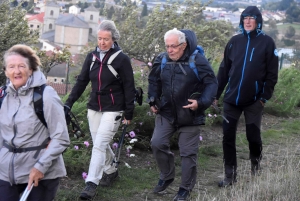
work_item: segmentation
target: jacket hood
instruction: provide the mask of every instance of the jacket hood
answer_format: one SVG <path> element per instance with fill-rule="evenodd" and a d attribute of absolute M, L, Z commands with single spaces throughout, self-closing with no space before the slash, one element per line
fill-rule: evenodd
<path fill-rule="evenodd" d="M 252 16 L 256 18 L 257 27 L 256 29 L 257 33 L 260 33 L 262 30 L 263 21 L 261 12 L 259 10 L 256 6 L 248 6 L 242 13 L 240 17 L 240 23 L 239 27 L 240 27 L 242 33 L 245 33 L 244 25 L 243 20 L 244 17 L 248 16 Z"/>
<path fill-rule="evenodd" d="M 25 94 L 28 89 L 43 85 L 44 84 L 46 84 L 46 79 L 44 75 L 40 70 L 39 67 L 35 72 L 34 70 L 32 76 L 29 77 L 27 81 L 26 85 L 23 86 L 18 89 L 18 93 L 21 94 Z M 8 91 L 12 91 L 11 92 L 15 91 L 15 90 L 12 83 L 9 80 L 8 87 Z"/>
<path fill-rule="evenodd" d="M 192 53 L 193 55 L 193 53 L 197 47 L 197 39 L 196 35 L 193 31 L 184 29 L 181 29 L 183 30 L 179 30 L 184 33 L 186 37 L 187 46 L 185 50 L 184 55 L 188 55 L 188 58 Z"/>

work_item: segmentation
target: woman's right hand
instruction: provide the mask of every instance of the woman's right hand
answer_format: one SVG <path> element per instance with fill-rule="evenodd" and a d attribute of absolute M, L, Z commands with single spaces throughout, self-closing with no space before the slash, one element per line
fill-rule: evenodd
<path fill-rule="evenodd" d="M 39 179 L 40 181 L 44 176 L 44 174 L 37 169 L 36 168 L 32 168 L 29 175 L 28 187 L 28 191 L 29 190 L 33 182 L 34 184 L 34 186 L 38 186 Z"/>

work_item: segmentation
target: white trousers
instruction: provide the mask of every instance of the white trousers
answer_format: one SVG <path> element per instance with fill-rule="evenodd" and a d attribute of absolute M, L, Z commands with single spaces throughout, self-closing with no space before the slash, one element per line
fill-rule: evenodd
<path fill-rule="evenodd" d="M 104 171 L 107 175 L 113 173 L 117 170 L 113 162 L 114 154 L 110 146 L 110 142 L 111 142 L 115 134 L 116 133 L 121 122 L 121 118 L 115 119 L 119 116 L 123 117 L 122 116 L 123 111 L 117 112 L 100 112 L 88 109 L 87 118 L 88 118 L 89 126 L 93 142 L 92 154 L 90 163 L 89 167 L 88 176 L 84 182 L 92 182 L 98 185 Z"/>

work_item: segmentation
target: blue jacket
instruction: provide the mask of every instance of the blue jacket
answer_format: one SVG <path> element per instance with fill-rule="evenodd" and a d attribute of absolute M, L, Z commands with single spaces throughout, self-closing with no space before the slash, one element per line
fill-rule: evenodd
<path fill-rule="evenodd" d="M 197 41 L 195 33 L 189 30 L 180 30 L 186 34 L 187 46 L 181 58 L 175 63 L 166 63 L 165 67 L 161 71 L 161 66 L 162 58 L 168 53 L 163 53 L 157 56 L 155 60 L 148 79 L 149 83 L 148 90 L 148 96 L 149 98 L 153 97 L 155 100 L 154 104 L 159 107 L 159 112 L 163 117 L 167 119 L 175 126 L 181 126 L 200 125 L 205 123 L 205 116 L 204 112 L 211 104 L 215 97 L 217 89 L 217 80 L 209 63 L 205 57 L 198 53 L 195 58 L 195 62 L 200 80 L 196 76 L 196 75 L 190 67 L 188 63 L 190 55 L 195 51 L 197 45 Z M 198 104 L 198 108 L 196 112 L 182 107 L 189 104 L 188 100 L 195 93 L 202 94 L 196 97 Z M 186 75 L 180 67 L 179 62 L 186 73 Z M 166 60 L 171 61 L 168 56 Z"/>
<path fill-rule="evenodd" d="M 266 101 L 271 98 L 278 76 L 278 57 L 276 47 L 273 39 L 262 32 L 262 19 L 260 11 L 254 6 L 249 6 L 241 15 L 240 27 L 242 31 L 242 33 L 231 38 L 225 47 L 224 58 L 220 66 L 218 74 L 218 84 L 219 84 L 217 96 L 218 100 L 227 84 L 224 97 L 224 102 L 235 105 L 249 105 L 260 99 Z M 258 25 L 257 29 L 248 33 L 244 30 L 243 17 L 250 15 L 256 17 L 256 21 Z"/>

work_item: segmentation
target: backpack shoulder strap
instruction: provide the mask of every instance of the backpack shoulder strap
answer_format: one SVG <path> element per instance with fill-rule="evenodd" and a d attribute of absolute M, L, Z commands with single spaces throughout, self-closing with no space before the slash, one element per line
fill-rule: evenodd
<path fill-rule="evenodd" d="M 189 58 L 189 65 L 191 69 L 192 69 L 199 81 L 200 81 L 200 77 L 199 76 L 198 71 L 195 64 L 195 58 L 197 54 L 199 51 L 197 48 Z"/>
<path fill-rule="evenodd" d="M 93 53 L 92 62 L 90 66 L 90 72 L 95 62 L 96 58 L 96 57 Z"/>
<path fill-rule="evenodd" d="M 2 103 L 7 93 L 6 94 L 6 89 L 7 87 L 6 86 L 2 86 L 1 88 L 0 86 L 0 109 L 2 104 Z"/>
<path fill-rule="evenodd" d="M 116 57 L 117 57 L 120 52 L 122 52 L 122 50 L 120 50 L 116 52 L 110 56 L 108 60 L 107 65 L 109 69 L 116 78 L 118 79 L 120 78 L 118 74 L 114 68 L 113 68 L 111 64 Z"/>
<path fill-rule="evenodd" d="M 43 108 L 43 94 L 44 90 L 47 85 L 45 84 L 42 85 L 38 87 L 34 87 L 33 98 L 34 108 L 35 112 L 40 120 L 47 129 L 47 124 L 45 120 Z"/>
<path fill-rule="evenodd" d="M 161 67 L 161 72 L 165 66 L 167 62 L 167 57 L 165 53 L 163 57 L 162 56 Z"/>

